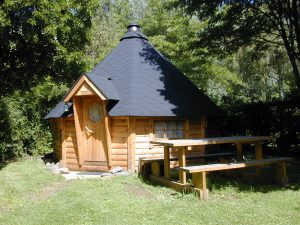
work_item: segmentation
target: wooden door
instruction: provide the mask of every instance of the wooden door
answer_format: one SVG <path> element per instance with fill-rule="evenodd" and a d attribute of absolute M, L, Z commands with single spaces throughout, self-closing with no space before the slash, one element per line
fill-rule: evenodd
<path fill-rule="evenodd" d="M 103 108 L 103 103 L 98 99 L 83 99 L 83 144 L 83 153 L 84 163 L 99 163 L 103 162 L 103 164 L 107 164 L 106 138 L 105 133 L 104 115 Z"/>

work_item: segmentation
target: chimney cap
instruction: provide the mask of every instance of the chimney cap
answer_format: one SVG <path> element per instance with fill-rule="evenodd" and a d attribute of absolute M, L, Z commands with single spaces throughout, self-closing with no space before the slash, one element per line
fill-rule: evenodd
<path fill-rule="evenodd" d="M 131 24 L 127 26 L 128 30 L 128 32 L 133 31 L 133 32 L 140 31 L 141 31 L 140 28 L 140 27 L 136 22 L 132 22 Z"/>
<path fill-rule="evenodd" d="M 142 32 L 139 25 L 137 23 L 133 22 L 131 24 L 126 27 L 128 28 L 127 33 L 119 40 L 121 41 L 125 39 L 137 38 L 147 40 L 148 42 L 148 39 Z"/>

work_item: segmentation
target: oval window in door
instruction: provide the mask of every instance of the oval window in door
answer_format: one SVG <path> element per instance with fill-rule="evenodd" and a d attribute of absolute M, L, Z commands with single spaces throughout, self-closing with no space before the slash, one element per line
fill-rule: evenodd
<path fill-rule="evenodd" d="M 95 123 L 99 121 L 100 120 L 102 120 L 102 110 L 100 105 L 92 105 L 89 110 L 89 119 L 93 122 Z"/>

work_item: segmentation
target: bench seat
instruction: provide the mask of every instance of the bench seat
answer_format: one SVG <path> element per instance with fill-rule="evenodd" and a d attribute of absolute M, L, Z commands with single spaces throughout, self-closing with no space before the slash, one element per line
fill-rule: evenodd
<path fill-rule="evenodd" d="M 231 163 L 213 164 L 194 166 L 179 167 L 181 168 L 179 169 L 189 173 L 206 172 L 213 171 L 226 170 L 242 168 L 251 167 L 263 166 L 275 164 L 278 164 L 289 161 L 291 161 L 294 159 L 287 157 L 282 157 L 278 158 L 272 158 L 259 160 L 255 160 L 242 162 Z"/>
<path fill-rule="evenodd" d="M 293 158 L 285 157 L 280 157 L 276 158 L 273 158 L 247 161 L 243 162 L 229 163 L 225 164 L 223 163 L 217 164 L 213 164 L 194 166 L 190 166 L 180 167 L 179 169 L 184 172 L 191 173 L 192 175 L 192 182 L 195 188 L 193 189 L 198 192 L 201 199 L 208 199 L 208 192 L 206 178 L 207 172 L 216 171 L 236 169 L 242 168 L 253 167 L 258 167 L 270 165 L 278 165 L 278 175 L 280 180 L 283 184 L 287 184 L 286 162 L 294 160 Z"/>

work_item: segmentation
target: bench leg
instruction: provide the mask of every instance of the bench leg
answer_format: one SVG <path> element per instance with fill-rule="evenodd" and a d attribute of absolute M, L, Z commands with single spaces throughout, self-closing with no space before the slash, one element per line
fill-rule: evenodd
<path fill-rule="evenodd" d="M 219 161 L 221 163 L 230 163 L 230 160 L 227 158 L 220 158 Z"/>
<path fill-rule="evenodd" d="M 263 159 L 262 146 L 262 142 L 259 142 L 255 143 L 255 156 L 256 160 L 260 160 Z M 261 175 L 262 168 L 259 166 L 257 167 L 256 168 L 256 173 L 257 175 Z"/>
<path fill-rule="evenodd" d="M 236 158 L 237 156 L 237 161 L 242 161 L 243 159 L 243 151 L 242 147 L 243 147 L 241 143 L 237 143 L 236 146 L 237 153 Z"/>
<path fill-rule="evenodd" d="M 279 179 L 283 186 L 284 185 L 288 185 L 288 181 L 286 169 L 286 162 L 281 162 L 283 163 L 278 164 L 278 175 Z"/>
<path fill-rule="evenodd" d="M 152 162 L 151 165 L 151 173 L 156 176 L 160 176 L 161 172 L 160 174 L 160 163 L 158 162 Z"/>
<path fill-rule="evenodd" d="M 186 160 L 185 149 L 183 148 L 179 148 L 179 166 L 182 167 L 186 166 Z M 186 172 L 180 170 L 179 173 L 179 179 L 180 183 L 185 184 L 186 184 Z"/>
<path fill-rule="evenodd" d="M 143 166 L 144 166 L 141 158 L 139 159 L 138 172 L 138 176 L 141 176 L 143 171 Z"/>
<path fill-rule="evenodd" d="M 164 146 L 164 176 L 166 179 L 170 179 L 171 178 L 170 171 L 170 153 L 169 148 L 168 146 Z"/>
<path fill-rule="evenodd" d="M 199 191 L 199 196 L 201 200 L 207 200 L 208 198 L 208 193 L 206 177 L 206 172 L 201 172 L 199 173 L 193 173 L 192 175 L 192 179 L 193 185 L 194 185 L 196 190 Z"/>

